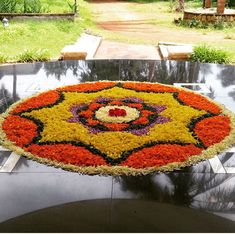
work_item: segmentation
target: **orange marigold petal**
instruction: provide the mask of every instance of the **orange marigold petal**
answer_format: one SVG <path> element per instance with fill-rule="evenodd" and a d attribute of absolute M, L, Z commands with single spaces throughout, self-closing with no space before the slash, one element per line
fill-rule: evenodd
<path fill-rule="evenodd" d="M 208 147 L 208 146 L 212 145 L 221 141 L 227 136 L 229 135 L 231 129 L 230 125 L 230 121 L 229 117 L 225 116 L 213 116 L 215 117 L 210 117 L 202 120 L 196 124 L 194 130 L 195 132 L 202 141 L 204 144 L 204 145 Z"/>
<path fill-rule="evenodd" d="M 126 166 L 136 168 L 158 167 L 161 166 L 174 162 L 181 162 L 187 160 L 190 156 L 195 155 L 201 153 L 202 149 L 197 147 L 193 145 L 192 144 L 183 146 L 174 144 L 164 144 L 160 145 L 156 145 L 149 148 L 145 148 L 137 152 L 135 152 L 128 157 L 125 161 L 121 163 L 122 166 Z"/>
<path fill-rule="evenodd" d="M 218 114 L 221 112 L 221 108 L 215 104 L 211 102 L 206 98 L 200 95 L 193 93 L 184 91 L 180 91 L 178 97 L 180 100 L 186 104 L 201 110 L 209 111 L 214 114 Z"/>
<path fill-rule="evenodd" d="M 19 116 L 8 116 L 4 122 L 3 123 L 2 128 L 6 134 L 8 139 L 13 142 L 15 142 L 18 146 L 22 147 L 25 145 L 30 143 L 33 139 L 33 138 L 37 136 L 37 125 L 33 122 L 30 120 L 23 118 Z"/>
<path fill-rule="evenodd" d="M 91 110 L 85 110 L 87 111 L 83 111 L 79 113 L 79 116 L 83 116 L 87 118 L 88 118 L 92 117 L 93 113 Z"/>
<path fill-rule="evenodd" d="M 90 111 L 91 110 L 94 110 L 105 105 L 98 103 L 91 103 L 89 106 Z"/>
<path fill-rule="evenodd" d="M 143 107 L 143 105 L 139 103 L 129 103 L 128 106 L 131 107 L 139 109 L 142 109 Z"/>
<path fill-rule="evenodd" d="M 145 117 L 140 117 L 140 118 L 134 121 L 133 124 L 140 124 L 145 125 L 149 123 L 149 120 Z"/>
<path fill-rule="evenodd" d="M 35 97 L 33 97 L 16 106 L 11 112 L 11 113 L 16 114 L 33 108 L 37 108 L 52 104 L 54 104 L 60 97 L 59 93 L 56 91 L 49 91 L 44 93 L 43 93 Z"/>
<path fill-rule="evenodd" d="M 78 166 L 96 166 L 107 165 L 106 161 L 100 156 L 95 154 L 94 154 L 85 148 L 80 146 L 74 146 L 70 144 L 66 144 L 46 145 L 38 145 L 34 144 L 25 149 L 27 151 L 42 158 L 48 159 L 53 161 L 60 162 L 66 164 L 70 164 Z"/>
<path fill-rule="evenodd" d="M 101 123 L 97 120 L 89 119 L 87 119 L 87 123 L 92 126 L 99 124 Z"/>
<path fill-rule="evenodd" d="M 113 101 L 108 104 L 110 105 L 118 105 L 119 106 L 124 104 L 120 101 Z"/>
<path fill-rule="evenodd" d="M 123 83 L 123 85 L 124 88 L 132 89 L 140 91 L 144 91 L 157 92 L 178 92 L 179 90 L 173 87 L 163 85 L 159 84 L 151 83 L 136 83 L 127 82 Z"/>
<path fill-rule="evenodd" d="M 78 91 L 82 92 L 91 91 L 98 91 L 107 88 L 115 86 L 118 83 L 114 82 L 96 82 L 92 83 L 83 83 L 75 85 L 68 86 L 60 88 L 59 88 L 56 90 L 63 91 Z"/>
<path fill-rule="evenodd" d="M 151 111 L 147 110 L 143 110 L 142 109 L 141 114 L 143 117 L 148 117 L 150 115 L 155 114 Z"/>
<path fill-rule="evenodd" d="M 104 124 L 103 125 L 110 129 L 114 131 L 120 131 L 128 127 L 129 125 L 130 124 L 120 123 L 115 123 L 117 124 L 113 123 L 110 124 L 108 123 Z"/>

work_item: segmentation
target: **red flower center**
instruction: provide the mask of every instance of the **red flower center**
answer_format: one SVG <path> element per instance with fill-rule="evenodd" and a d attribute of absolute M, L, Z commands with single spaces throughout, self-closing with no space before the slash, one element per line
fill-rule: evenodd
<path fill-rule="evenodd" d="M 126 116 L 127 115 L 126 110 L 118 108 L 113 108 L 115 109 L 110 109 L 109 112 L 109 116 L 113 116 L 112 117 L 114 116 L 117 117 L 122 116 Z"/>

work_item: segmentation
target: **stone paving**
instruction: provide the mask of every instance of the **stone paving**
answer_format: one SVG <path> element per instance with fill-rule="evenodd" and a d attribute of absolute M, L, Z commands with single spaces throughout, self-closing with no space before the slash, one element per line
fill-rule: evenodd
<path fill-rule="evenodd" d="M 157 46 L 147 45 L 142 45 L 140 44 L 136 45 L 124 43 L 108 41 L 107 40 L 103 40 L 100 45 L 94 57 L 94 59 L 137 59 L 156 60 L 160 60 L 161 58 L 159 51 Z"/>
<path fill-rule="evenodd" d="M 64 60 L 73 60 L 112 59 L 124 59 L 147 60 L 159 60 L 163 59 L 165 60 L 169 59 L 174 60 L 187 60 L 193 51 L 192 45 L 180 44 L 171 43 L 167 42 L 159 42 L 157 46 L 151 45 L 135 44 L 131 44 L 104 40 L 100 37 L 89 34 L 83 33 L 76 43 L 72 45 L 68 45 L 63 48 L 61 52 L 61 58 Z"/>

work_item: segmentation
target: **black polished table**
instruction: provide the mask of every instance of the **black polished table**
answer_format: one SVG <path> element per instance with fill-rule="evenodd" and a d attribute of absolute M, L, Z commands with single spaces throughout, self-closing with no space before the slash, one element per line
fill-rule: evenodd
<path fill-rule="evenodd" d="M 157 173 L 145 176 L 132 177 L 122 176 L 115 177 L 109 176 L 90 176 L 69 172 L 51 167 L 20 157 L 15 164 L 6 166 L 7 160 L 11 157 L 17 159 L 13 153 L 3 148 L 0 149 L 0 232 L 235 232 L 235 149 L 234 147 L 210 160 L 204 161 L 193 166 L 169 173 Z M 0 66 L 0 112 L 4 112 L 11 104 L 21 99 L 42 91 L 66 85 L 90 81 L 109 80 L 123 80 L 156 82 L 189 88 L 209 97 L 222 104 L 235 113 L 235 66 L 169 61 L 107 60 L 93 61 L 66 61 L 58 62 Z"/>

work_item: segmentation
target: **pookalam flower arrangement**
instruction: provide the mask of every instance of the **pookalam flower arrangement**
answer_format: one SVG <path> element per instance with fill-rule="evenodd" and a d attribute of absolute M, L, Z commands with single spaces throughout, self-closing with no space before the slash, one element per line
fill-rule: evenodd
<path fill-rule="evenodd" d="M 0 143 L 19 154 L 46 164 L 86 174 L 124 175 L 135 175 L 151 173 L 158 171 L 170 171 L 194 164 L 199 161 L 210 158 L 235 143 L 235 118 L 233 113 L 204 96 L 186 89 L 157 83 L 137 82 L 122 82 L 100 81 L 67 86 L 48 91 L 20 101 L 14 104 L 2 115 L 0 120 L 1 130 Z"/>

